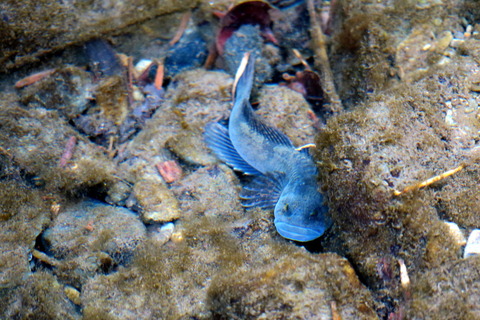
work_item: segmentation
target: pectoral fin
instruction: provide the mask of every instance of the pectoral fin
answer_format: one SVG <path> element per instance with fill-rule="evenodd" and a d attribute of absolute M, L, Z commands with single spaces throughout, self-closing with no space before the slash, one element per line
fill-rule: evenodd
<path fill-rule="evenodd" d="M 265 209 L 273 209 L 278 201 L 284 187 L 285 175 L 282 173 L 269 173 L 255 177 L 251 182 L 244 186 L 240 194 L 241 201 L 243 206 L 248 208 L 255 207 L 259 207 Z"/>
<path fill-rule="evenodd" d="M 214 153 L 224 162 L 235 170 L 240 171 L 248 175 L 261 175 L 261 173 L 246 162 L 238 153 L 234 147 L 229 137 L 228 130 L 226 127 L 219 123 L 210 123 L 206 125 L 204 137 L 207 144 Z"/>

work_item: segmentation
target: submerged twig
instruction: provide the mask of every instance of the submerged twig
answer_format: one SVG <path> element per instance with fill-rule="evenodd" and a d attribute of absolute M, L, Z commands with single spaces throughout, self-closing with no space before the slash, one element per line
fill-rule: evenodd
<path fill-rule="evenodd" d="M 181 20 L 180 25 L 176 33 L 172 39 L 170 40 L 169 45 L 172 46 L 178 42 L 181 38 L 183 34 L 186 29 L 191 16 L 191 12 L 189 11 L 183 15 Z"/>
<path fill-rule="evenodd" d="M 307 0 L 308 10 L 310 16 L 311 32 L 313 50 L 316 58 L 314 65 L 317 70 L 320 74 L 320 81 L 326 97 L 330 105 L 325 107 L 330 109 L 333 112 L 338 112 L 344 109 L 334 86 L 333 75 L 328 58 L 326 46 L 326 38 L 321 28 L 314 6 L 313 0 Z"/>
<path fill-rule="evenodd" d="M 447 171 L 441 174 L 416 184 L 409 186 L 408 186 L 401 191 L 395 190 L 394 191 L 394 196 L 398 196 L 407 192 L 408 192 L 422 188 L 444 179 L 460 171 L 465 168 L 465 167 L 467 165 L 463 164 L 453 169 Z"/>
<path fill-rule="evenodd" d="M 133 57 L 128 57 L 127 62 L 127 91 L 129 106 L 132 107 L 134 102 L 133 95 L 133 84 L 134 72 L 133 61 Z"/>
<path fill-rule="evenodd" d="M 160 61 L 157 65 L 157 69 L 154 82 L 154 86 L 157 90 L 161 90 L 164 80 L 164 64 L 161 62 Z"/>
<path fill-rule="evenodd" d="M 49 69 L 44 71 L 33 74 L 24 78 L 20 80 L 15 83 L 15 88 L 19 89 L 32 84 L 42 79 L 47 77 L 52 74 L 57 70 L 55 69 Z"/>
<path fill-rule="evenodd" d="M 60 168 L 64 168 L 68 162 L 72 157 L 74 152 L 77 141 L 77 139 L 75 136 L 71 136 L 68 141 L 65 148 L 64 152 L 62 155 L 58 165 Z"/>

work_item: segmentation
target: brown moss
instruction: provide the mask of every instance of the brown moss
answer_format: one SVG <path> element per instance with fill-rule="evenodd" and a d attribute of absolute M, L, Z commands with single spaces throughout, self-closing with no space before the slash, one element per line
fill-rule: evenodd
<path fill-rule="evenodd" d="M 166 0 L 161 2 L 145 0 L 143 1 L 125 1 L 121 7 L 111 6 L 100 1 L 90 1 L 85 4 L 58 3 L 47 1 L 27 1 L 20 4 L 12 1 L 5 3 L 2 9 L 3 17 L 0 30 L 0 38 L 5 39 L 0 46 L 0 56 L 1 72 L 35 61 L 41 56 L 52 51 L 56 51 L 74 43 L 84 42 L 108 33 L 115 33 L 133 24 L 141 22 L 162 14 L 195 7 L 197 1 L 176 1 Z"/>
<path fill-rule="evenodd" d="M 113 179 L 113 162 L 95 146 L 72 129 L 63 118 L 58 115 L 57 111 L 49 111 L 42 108 L 34 109 L 23 109 L 18 104 L 16 95 L 5 95 L 1 103 L 0 120 L 0 135 L 3 148 L 9 150 L 16 164 L 28 174 L 33 176 L 34 181 L 39 185 L 44 185 L 48 189 L 54 191 L 61 190 L 67 193 L 74 193 L 81 189 L 101 185 L 109 184 Z M 66 143 L 71 136 L 77 137 L 77 142 L 73 156 L 65 168 L 59 168 L 58 164 L 65 150 Z"/>
<path fill-rule="evenodd" d="M 461 8 L 455 1 L 448 1 L 441 6 L 431 4 L 426 0 L 426 6 L 419 8 L 420 4 L 414 1 L 395 1 L 379 3 L 357 0 L 359 1 L 337 1 L 334 11 L 332 45 L 330 59 L 338 91 L 341 98 L 347 106 L 352 106 L 357 102 L 367 97 L 370 92 L 376 92 L 396 84 L 397 80 L 396 76 L 399 65 L 395 58 L 398 44 L 417 26 L 425 25 L 432 29 L 432 33 L 439 34 L 445 30 L 451 30 L 460 24 L 457 14 Z M 427 65 L 431 65 L 436 61 L 430 61 Z"/>

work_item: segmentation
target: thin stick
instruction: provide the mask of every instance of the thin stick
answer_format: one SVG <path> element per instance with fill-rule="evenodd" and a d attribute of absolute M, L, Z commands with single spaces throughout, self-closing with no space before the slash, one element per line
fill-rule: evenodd
<path fill-rule="evenodd" d="M 180 25 L 176 33 L 172 39 L 170 40 L 169 45 L 172 46 L 178 42 L 181 38 L 183 34 L 186 29 L 191 16 L 191 11 L 187 12 L 183 15 L 181 20 Z"/>
<path fill-rule="evenodd" d="M 310 66 L 309 65 L 305 59 L 303 57 L 300 52 L 296 49 L 292 49 L 293 52 L 296 57 L 297 57 L 307 70 L 311 70 Z"/>
<path fill-rule="evenodd" d="M 131 107 L 132 106 L 134 102 L 133 95 L 133 82 L 134 72 L 133 61 L 133 57 L 128 57 L 127 62 L 128 63 L 127 68 L 127 90 L 129 106 Z"/>
<path fill-rule="evenodd" d="M 310 16 L 311 32 L 313 50 L 316 58 L 314 66 L 319 72 L 321 85 L 327 99 L 331 103 L 327 107 L 333 112 L 338 112 L 344 109 L 334 86 L 333 75 L 328 58 L 326 47 L 326 38 L 321 28 L 314 6 L 314 0 L 307 0 L 308 11 Z"/>
<path fill-rule="evenodd" d="M 460 171 L 465 168 L 466 165 L 463 164 L 453 169 L 447 171 L 441 174 L 416 184 L 407 187 L 402 190 L 403 191 L 394 190 L 394 196 L 398 196 L 407 192 L 408 192 L 422 188 L 444 179 Z"/>
<path fill-rule="evenodd" d="M 311 143 L 295 148 L 296 151 L 300 151 L 307 148 L 316 148 L 316 145 L 312 143 Z"/>
<path fill-rule="evenodd" d="M 157 65 L 157 70 L 154 82 L 154 85 L 157 90 L 161 90 L 164 80 L 164 64 L 161 62 L 160 61 Z"/>
<path fill-rule="evenodd" d="M 71 136 L 68 141 L 65 148 L 64 152 L 62 155 L 58 165 L 60 168 L 64 168 L 69 160 L 72 158 L 75 148 L 77 142 L 77 138 L 75 136 Z"/>
<path fill-rule="evenodd" d="M 19 89 L 32 84 L 52 74 L 57 70 L 55 69 L 50 69 L 44 71 L 33 74 L 24 78 L 20 80 L 15 83 L 15 88 Z"/>

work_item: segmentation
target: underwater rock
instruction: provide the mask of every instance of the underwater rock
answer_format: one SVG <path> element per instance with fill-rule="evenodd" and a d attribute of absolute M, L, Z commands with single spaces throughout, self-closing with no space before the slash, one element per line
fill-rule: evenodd
<path fill-rule="evenodd" d="M 50 219 L 50 215 L 48 205 L 42 198 L 41 192 L 37 189 L 33 189 L 26 184 L 19 181 L 3 178 L 0 182 L 0 211 L 1 215 L 0 224 L 0 289 L 12 288 L 23 284 L 31 273 L 30 267 L 31 253 L 35 245 L 36 238 Z"/>
<path fill-rule="evenodd" d="M 127 206 L 136 208 L 140 211 L 142 219 L 145 223 L 162 222 L 169 222 L 177 219 L 181 217 L 181 212 L 179 209 L 177 200 L 169 188 L 159 179 L 142 179 L 136 182 L 133 187 L 132 197 L 134 202 L 127 201 Z"/>
<path fill-rule="evenodd" d="M 114 33 L 133 25 L 161 15 L 194 7 L 197 5 L 197 1 L 171 1 L 167 0 L 157 1 L 146 0 L 136 1 L 129 0 L 122 2 L 122 6 L 116 6 L 100 0 L 95 0 L 86 5 L 79 5 L 68 2 L 62 3 L 27 1 L 20 3 L 5 3 L 2 9 L 2 16 L 0 32 L 0 38 L 4 39 L 0 45 L 0 64 L 2 73 L 30 62 L 37 62 L 38 58 L 48 53 L 57 52 L 69 45 L 76 43 L 81 43 L 105 34 Z"/>
<path fill-rule="evenodd" d="M 174 223 L 169 222 L 161 226 L 157 225 L 151 225 L 147 227 L 148 234 L 149 238 L 153 240 L 158 246 L 161 246 L 168 242 L 172 237 L 174 233 L 175 227 Z"/>
<path fill-rule="evenodd" d="M 243 269 L 227 274 L 219 274 L 214 277 L 208 291 L 208 305 L 215 319 L 245 319 L 249 318 L 282 319 L 334 319 L 332 303 L 336 305 L 336 315 L 343 319 L 378 319 L 370 304 L 372 299 L 368 291 L 359 281 L 347 260 L 334 254 L 322 254 L 315 256 L 298 250 L 290 256 L 285 256 L 253 269 L 247 270 Z"/>
<path fill-rule="evenodd" d="M 104 77 L 108 77 L 116 75 L 120 75 L 124 70 L 120 63 L 120 61 L 111 45 L 105 40 L 100 38 L 87 41 L 84 45 L 85 53 L 88 58 L 90 68 L 93 73 L 97 79 Z"/>
<path fill-rule="evenodd" d="M 168 52 L 165 58 L 164 64 L 165 66 L 166 76 L 173 77 L 179 73 L 185 71 L 201 67 L 204 63 L 208 55 L 207 43 L 201 38 L 201 33 L 194 29 L 189 28 L 185 32 L 180 41 L 173 46 Z"/>
<path fill-rule="evenodd" d="M 68 119 L 73 119 L 82 113 L 89 107 L 91 98 L 91 92 L 93 88 L 92 78 L 90 74 L 80 68 L 72 67 L 59 68 L 49 76 L 31 85 L 21 89 L 20 94 L 21 96 L 20 101 L 26 105 L 35 106 L 40 106 L 49 109 L 57 110 Z"/>
<path fill-rule="evenodd" d="M 403 79 L 414 79 L 416 75 L 422 76 L 426 75 L 422 69 L 436 64 L 441 55 L 427 50 L 422 50 L 429 41 L 429 32 L 438 35 L 447 30 L 456 30 L 462 24 L 461 19 L 463 6 L 454 1 L 448 3 L 448 9 L 439 5 L 427 6 L 420 11 L 417 6 L 418 2 L 404 2 L 398 6 L 385 2 L 374 4 L 359 0 L 336 1 L 334 9 L 330 13 L 332 34 L 329 55 L 338 93 L 345 106 L 355 106 L 357 102 L 368 97 L 369 92 L 377 92 L 395 85 L 398 80 L 397 76 Z"/>
<path fill-rule="evenodd" d="M 110 186 L 110 187 L 107 192 L 107 195 L 105 201 L 110 204 L 115 205 L 121 206 L 125 206 L 127 200 L 130 194 L 131 194 L 132 188 L 127 182 L 120 180 L 115 182 Z"/>
<path fill-rule="evenodd" d="M 194 133 L 204 127 L 206 123 L 218 118 L 226 118 L 230 106 L 232 78 L 227 73 L 207 71 L 199 69 L 181 73 L 175 77 L 169 85 L 163 105 L 155 113 L 145 126 L 126 146 L 119 156 L 119 170 L 123 178 L 134 183 L 143 179 L 152 180 L 156 183 L 164 183 L 155 165 L 172 159 L 172 154 L 167 148 L 167 142 L 172 151 L 177 152 L 179 157 L 189 161 L 201 163 L 208 163 L 209 156 L 206 152 L 206 148 L 200 136 L 196 137 Z M 178 148 L 171 143 L 177 139 L 185 146 L 185 150 Z M 195 146 L 198 140 L 201 143 Z"/>
<path fill-rule="evenodd" d="M 276 18 L 272 29 L 273 33 L 281 46 L 286 49 L 288 55 L 292 54 L 290 49 L 299 49 L 302 53 L 310 51 L 308 48 L 310 40 L 309 29 L 310 28 L 308 11 L 307 10 L 306 1 L 297 1 L 297 2 L 279 9 L 280 12 Z"/>
<path fill-rule="evenodd" d="M 341 250 L 349 259 L 361 276 L 372 288 L 385 286 L 376 269 L 377 262 L 388 257 L 404 260 L 411 279 L 423 278 L 426 271 L 440 268 L 444 265 L 457 262 L 461 259 L 460 244 L 442 220 L 454 221 L 461 228 L 473 228 L 478 222 L 478 182 L 480 171 L 477 136 L 480 123 L 471 113 L 463 112 L 463 104 L 455 108 L 448 102 L 462 100 L 457 90 L 466 87 L 472 74 L 472 56 L 458 56 L 448 64 L 412 84 L 402 84 L 381 93 L 372 94 L 368 100 L 348 112 L 329 119 L 326 127 L 315 138 L 317 162 L 323 170 L 320 179 L 326 187 L 332 215 L 342 242 L 341 247 L 335 244 L 328 250 Z M 401 190 L 458 167 L 464 163 L 470 164 L 454 175 L 425 188 L 412 187 L 409 192 L 396 196 L 396 190 Z M 444 120 L 449 109 L 458 111 L 454 118 L 457 123 L 454 127 Z M 395 289 L 388 289 L 390 296 L 402 298 Z M 465 99 L 475 98 L 476 93 L 464 92 Z"/>
<path fill-rule="evenodd" d="M 260 30 L 259 26 L 247 25 L 243 25 L 226 41 L 223 56 L 226 65 L 226 69 L 231 75 L 235 75 L 238 67 L 245 53 L 250 52 L 255 58 L 255 79 L 256 83 L 263 83 L 271 78 L 273 71 L 272 67 L 262 55 L 263 44 L 263 40 L 260 34 Z"/>
<path fill-rule="evenodd" d="M 146 239 L 146 231 L 145 227 L 134 213 L 122 207 L 113 207 L 97 201 L 86 200 L 82 202 L 64 207 L 52 224 L 43 234 L 43 240 L 48 252 L 60 260 L 83 256 L 84 259 L 93 253 L 101 251 L 110 255 L 116 264 L 122 264 L 130 261 L 137 246 Z"/>
<path fill-rule="evenodd" d="M 217 160 L 210 152 L 205 146 L 202 135 L 199 131 L 189 131 L 185 130 L 167 140 L 166 142 L 166 146 L 168 149 L 182 160 L 191 165 L 200 166 L 198 165 L 206 166 L 211 165 L 217 162 Z"/>
<path fill-rule="evenodd" d="M 256 113 L 261 117 L 287 135 L 296 147 L 312 143 L 316 132 L 314 118 L 310 116 L 313 114 L 311 107 L 300 93 L 293 91 L 286 87 L 273 85 L 268 85 L 261 88 L 259 92 L 259 107 Z"/>
<path fill-rule="evenodd" d="M 92 189 L 100 186 L 105 187 L 114 180 L 113 176 L 114 166 L 112 159 L 108 158 L 97 146 L 80 135 L 72 128 L 64 118 L 59 116 L 58 112 L 40 108 L 31 108 L 27 110 L 19 106 L 15 95 L 4 95 L 4 99 L 0 103 L 0 133 L 3 143 L 2 147 L 9 150 L 17 165 L 39 186 L 43 186 L 48 190 L 53 190 L 72 194 L 82 190 Z M 73 135 L 76 139 L 74 150 L 64 167 L 60 169 L 61 159 L 65 155 L 67 142 L 71 140 Z"/>
<path fill-rule="evenodd" d="M 178 199 L 182 212 L 188 214 L 185 219 L 192 219 L 196 216 L 217 217 L 221 217 L 226 220 L 230 220 L 241 217 L 243 210 L 239 202 L 238 189 L 238 181 L 232 170 L 223 165 L 216 165 L 208 167 L 203 167 L 195 171 L 173 185 L 172 190 Z"/>
<path fill-rule="evenodd" d="M 480 319 L 480 307 L 478 303 L 480 300 L 480 258 L 477 256 L 466 259 L 448 262 L 436 269 L 423 271 L 416 277 L 412 277 L 412 295 L 409 307 L 405 313 L 405 318 L 410 319 L 415 318 L 429 320 L 442 319 L 446 320 L 469 319 Z"/>
<path fill-rule="evenodd" d="M 55 277 L 47 271 L 40 271 L 34 273 L 27 279 L 23 285 L 12 290 L 2 297 L 0 301 L 0 317 L 3 319 L 53 319 L 78 320 L 82 318 L 78 308 L 68 299 L 63 289 L 63 285 L 59 283 Z"/>

